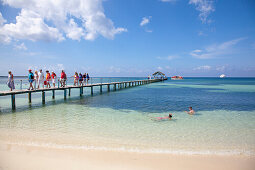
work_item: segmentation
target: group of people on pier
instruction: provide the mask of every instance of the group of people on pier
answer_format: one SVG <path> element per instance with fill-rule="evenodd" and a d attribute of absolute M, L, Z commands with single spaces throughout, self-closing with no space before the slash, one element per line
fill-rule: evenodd
<path fill-rule="evenodd" d="M 47 89 L 48 88 L 51 88 L 51 81 L 53 87 L 56 87 L 57 77 L 56 73 L 53 71 L 50 73 L 47 69 L 46 72 L 46 76 L 44 76 L 44 74 L 41 68 L 39 71 L 35 71 L 34 74 L 30 68 L 28 71 L 29 72 L 28 77 L 29 86 L 28 90 L 33 90 L 37 88 L 38 89 L 42 87 L 43 89 L 45 85 Z M 88 82 L 90 78 L 88 73 L 83 74 L 75 72 L 75 75 L 71 77 L 75 78 L 74 79 L 74 84 L 75 86 L 82 85 L 88 83 Z M 11 91 L 15 89 L 14 79 L 13 75 L 11 71 L 9 71 L 8 74 L 8 79 L 7 84 Z M 64 70 L 62 70 L 61 73 L 59 81 L 61 85 L 61 87 L 65 87 L 67 78 L 66 74 Z M 35 82 L 35 85 L 32 84 Z"/>
<path fill-rule="evenodd" d="M 81 73 L 78 74 L 76 71 L 74 77 L 73 75 L 74 79 L 74 85 L 76 86 L 80 85 L 80 86 L 87 83 L 87 85 L 90 78 L 88 73 L 83 74 Z"/>

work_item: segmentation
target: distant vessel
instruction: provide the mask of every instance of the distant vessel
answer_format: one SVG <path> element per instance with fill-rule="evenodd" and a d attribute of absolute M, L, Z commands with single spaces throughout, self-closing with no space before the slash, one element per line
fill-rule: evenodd
<path fill-rule="evenodd" d="M 173 80 L 182 80 L 184 78 L 181 76 L 174 76 L 170 78 Z"/>
<path fill-rule="evenodd" d="M 225 78 L 227 76 L 223 74 L 219 76 L 221 77 L 219 78 Z"/>

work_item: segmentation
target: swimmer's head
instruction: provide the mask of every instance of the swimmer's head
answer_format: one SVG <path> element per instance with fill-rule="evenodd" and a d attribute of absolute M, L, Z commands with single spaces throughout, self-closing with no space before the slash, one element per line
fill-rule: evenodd
<path fill-rule="evenodd" d="M 169 114 L 169 118 L 172 118 L 172 114 Z"/>
<path fill-rule="evenodd" d="M 192 107 L 189 107 L 190 110 L 192 110 Z"/>

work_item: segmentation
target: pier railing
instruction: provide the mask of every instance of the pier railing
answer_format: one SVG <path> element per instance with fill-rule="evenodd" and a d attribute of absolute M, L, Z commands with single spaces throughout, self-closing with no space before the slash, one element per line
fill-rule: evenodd
<path fill-rule="evenodd" d="M 64 91 L 64 99 L 68 98 L 67 97 L 67 90 L 68 92 L 68 96 L 71 96 L 71 89 L 77 88 L 80 89 L 80 96 L 84 95 L 83 94 L 84 88 L 88 87 L 91 88 L 91 95 L 93 95 L 93 87 L 97 87 L 96 86 L 100 88 L 100 93 L 104 92 L 103 91 L 103 86 L 107 86 L 107 92 L 114 91 L 118 90 L 116 89 L 121 89 L 139 86 L 162 81 L 166 80 L 166 78 L 164 79 L 153 79 L 133 80 L 129 81 L 111 82 L 111 78 L 104 79 L 102 78 L 91 78 L 83 84 L 73 85 L 73 82 L 69 83 L 70 78 L 66 80 L 67 84 L 63 87 L 60 87 L 59 79 L 56 83 L 56 87 L 46 88 L 41 88 L 32 90 L 28 90 L 24 89 L 24 86 L 29 86 L 29 83 L 25 84 L 23 84 L 23 80 L 27 81 L 28 83 L 28 80 L 24 79 L 20 80 L 20 90 L 6 91 L 0 91 L 0 96 L 11 96 L 12 109 L 15 110 L 16 108 L 15 99 L 15 95 L 20 94 L 28 94 L 28 102 L 32 104 L 32 93 L 42 92 L 42 104 L 45 104 L 45 92 L 48 91 L 52 91 L 52 99 L 55 99 L 55 92 L 56 90 L 60 90 Z M 34 82 L 35 84 L 34 85 L 36 86 L 36 82 Z"/>
<path fill-rule="evenodd" d="M 114 78 L 108 77 L 110 78 L 104 77 L 105 78 L 95 77 L 90 77 L 89 80 L 83 81 L 83 85 L 95 84 L 100 83 L 113 83 L 115 79 L 115 82 L 117 78 L 112 77 Z M 29 88 L 29 82 L 27 78 L 21 78 L 17 79 L 14 79 L 15 87 L 16 90 L 25 90 Z M 74 78 L 70 77 L 69 76 L 66 80 L 66 85 L 74 85 Z M 55 81 L 55 87 L 60 87 L 61 85 L 60 80 L 58 77 Z M 38 89 L 38 83 L 35 79 L 35 81 L 33 81 L 33 85 L 34 89 Z M 122 81 L 132 81 L 130 78 L 125 78 L 121 78 Z M 53 87 L 52 80 L 48 81 L 50 82 L 51 87 Z M 141 78 L 141 80 L 147 80 L 147 78 Z M 133 81 L 137 80 L 134 78 L 133 78 Z M 7 86 L 6 85 L 6 90 L 8 90 Z M 40 85 L 40 88 L 42 88 L 42 85 Z M 79 82 L 78 80 L 78 84 L 79 86 Z M 43 86 L 46 87 L 46 85 Z"/>

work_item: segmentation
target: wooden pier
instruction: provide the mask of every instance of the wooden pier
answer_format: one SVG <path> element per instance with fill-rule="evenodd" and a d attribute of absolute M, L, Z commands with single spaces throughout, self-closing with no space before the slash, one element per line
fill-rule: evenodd
<path fill-rule="evenodd" d="M 31 103 L 32 103 L 32 93 L 37 93 L 41 92 L 42 94 L 42 104 L 45 104 L 45 92 L 48 91 L 52 91 L 52 99 L 55 99 L 55 92 L 56 90 L 60 90 L 64 91 L 64 99 L 68 98 L 67 97 L 67 89 L 68 91 L 68 96 L 71 96 L 71 89 L 79 88 L 80 90 L 80 96 L 84 95 L 83 94 L 83 89 L 87 87 L 90 87 L 91 89 L 91 95 L 93 95 L 93 87 L 98 86 L 100 87 L 100 93 L 104 92 L 103 91 L 103 86 L 107 86 L 107 92 L 110 92 L 110 86 L 113 86 L 113 90 L 116 91 L 118 86 L 119 89 L 133 87 L 162 81 L 166 80 L 166 78 L 162 79 L 158 79 L 144 80 L 126 81 L 120 82 L 102 83 L 90 84 L 79 86 L 69 86 L 61 87 L 43 88 L 32 90 L 24 90 L 4 91 L 0 91 L 0 96 L 11 96 L 11 100 L 12 108 L 14 111 L 16 108 L 15 99 L 15 95 L 22 94 L 28 94 L 28 102 Z"/>

